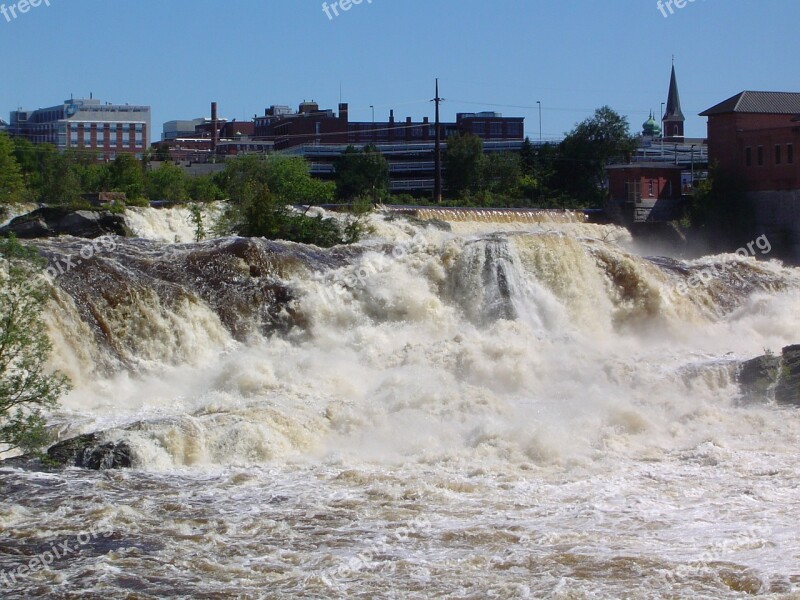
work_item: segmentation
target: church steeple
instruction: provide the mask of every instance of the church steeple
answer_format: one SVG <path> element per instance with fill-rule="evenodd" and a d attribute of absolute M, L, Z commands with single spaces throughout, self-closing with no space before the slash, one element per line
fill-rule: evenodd
<path fill-rule="evenodd" d="M 684 137 L 684 128 L 685 118 L 681 106 L 674 63 L 673 61 L 670 84 L 667 103 L 665 113 L 663 119 L 663 125 L 664 139 L 667 141 L 683 141 Z"/>

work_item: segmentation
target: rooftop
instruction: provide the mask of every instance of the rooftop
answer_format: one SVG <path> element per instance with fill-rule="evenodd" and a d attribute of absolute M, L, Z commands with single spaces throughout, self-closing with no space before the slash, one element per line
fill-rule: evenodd
<path fill-rule="evenodd" d="M 772 92 L 744 91 L 702 112 L 699 116 L 709 116 L 733 113 L 780 114 L 800 115 L 800 93 L 782 92 Z"/>

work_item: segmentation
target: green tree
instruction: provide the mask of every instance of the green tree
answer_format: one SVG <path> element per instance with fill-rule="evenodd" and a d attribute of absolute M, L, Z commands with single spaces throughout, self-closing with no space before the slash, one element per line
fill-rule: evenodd
<path fill-rule="evenodd" d="M 181 202 L 187 200 L 189 196 L 187 189 L 187 177 L 181 168 L 170 163 L 164 163 L 159 167 L 149 171 L 146 175 L 146 191 L 147 197 L 151 200 L 163 200 L 173 202 Z"/>
<path fill-rule="evenodd" d="M 40 284 L 42 262 L 35 250 L 21 245 L 14 237 L 0 241 L 0 345 L 0 451 L 18 450 L 29 452 L 39 450 L 47 441 L 43 411 L 54 406 L 59 397 L 69 389 L 66 377 L 59 373 L 48 373 L 45 366 L 52 348 L 41 315 L 48 298 L 47 288 Z"/>
<path fill-rule="evenodd" d="M 0 133 L 0 207 L 12 203 L 16 202 L 22 199 L 25 187 L 22 172 L 14 154 L 14 147 L 7 135 L 4 133 Z"/>
<path fill-rule="evenodd" d="M 223 236 L 232 233 L 245 236 L 287 240 L 327 247 L 351 240 L 360 232 L 352 228 L 345 231 L 335 219 L 308 216 L 296 211 L 286 205 L 303 203 L 307 204 L 330 200 L 333 193 L 333 185 L 313 180 L 309 175 L 307 163 L 302 159 L 275 157 L 267 159 L 251 156 L 245 156 L 230 160 L 219 180 L 229 195 L 229 202 L 216 228 L 216 233 Z"/>
<path fill-rule="evenodd" d="M 141 163 L 132 156 L 128 154 L 120 154 L 109 166 L 109 191 L 125 192 L 127 198 L 134 201 L 145 197 L 145 177 Z"/>
<path fill-rule="evenodd" d="M 447 139 L 447 149 L 444 156 L 443 163 L 446 170 L 446 184 L 448 193 L 451 197 L 458 198 L 469 192 L 477 192 L 482 188 L 484 168 L 486 160 L 484 153 L 482 140 L 473 134 L 465 133 L 459 133 Z"/>
<path fill-rule="evenodd" d="M 635 150 L 636 144 L 635 138 L 631 136 L 629 125 L 626 119 L 607 106 L 596 109 L 594 116 L 577 125 L 573 131 L 569 133 L 559 146 L 554 185 L 558 190 L 573 197 L 583 206 L 601 206 L 605 199 L 605 193 L 602 188 L 605 181 L 605 167 L 612 162 L 623 160 Z"/>
<path fill-rule="evenodd" d="M 190 219 L 195 228 L 195 241 L 198 242 L 202 241 L 206 236 L 206 231 L 204 221 L 203 206 L 200 204 L 193 203 L 189 205 Z"/>
<path fill-rule="evenodd" d="M 368 145 L 362 150 L 357 149 L 353 146 L 349 146 L 337 160 L 335 165 L 336 175 L 336 191 L 338 199 L 347 200 L 353 200 L 362 197 L 368 197 L 375 201 L 387 197 L 389 186 L 389 167 L 388 162 L 382 154 L 372 145 Z"/>
<path fill-rule="evenodd" d="M 322 182 L 313 178 L 310 174 L 309 165 L 305 159 L 298 157 L 271 156 L 267 160 L 267 176 L 266 181 L 271 193 L 279 200 L 287 204 L 318 204 L 332 202 L 334 195 L 334 186 L 329 183 Z"/>
<path fill-rule="evenodd" d="M 54 151 L 49 151 L 42 154 L 42 167 L 39 191 L 39 201 L 53 204 L 71 205 L 80 201 L 82 190 L 78 167 L 70 160 L 70 156 Z"/>
<path fill-rule="evenodd" d="M 188 178 L 187 185 L 188 194 L 191 200 L 195 202 L 210 202 L 224 199 L 223 191 L 217 185 L 213 176 L 209 175 L 202 175 Z"/>
<path fill-rule="evenodd" d="M 521 158 L 518 154 L 504 153 L 492 153 L 486 157 L 483 178 L 484 186 L 490 193 L 504 196 L 508 199 L 517 198 L 520 194 L 520 182 L 522 175 Z"/>

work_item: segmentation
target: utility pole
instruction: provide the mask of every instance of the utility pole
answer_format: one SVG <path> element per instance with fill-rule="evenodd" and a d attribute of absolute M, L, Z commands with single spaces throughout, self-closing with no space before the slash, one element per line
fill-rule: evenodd
<path fill-rule="evenodd" d="M 443 100 L 439 95 L 439 83 L 437 77 L 436 82 L 436 97 L 431 101 L 435 102 L 435 171 L 434 194 L 434 200 L 438 203 L 442 203 L 442 181 L 441 148 L 440 104 Z"/>

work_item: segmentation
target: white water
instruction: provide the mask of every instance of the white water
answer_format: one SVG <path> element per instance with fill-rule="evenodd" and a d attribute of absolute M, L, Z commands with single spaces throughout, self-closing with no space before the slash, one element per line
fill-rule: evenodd
<path fill-rule="evenodd" d="M 45 476 L 0 470 L 0 480 L 13 486 L 1 513 L 0 535 L 14 547 L 52 538 L 63 540 L 102 522 L 115 531 L 111 539 L 87 545 L 82 555 L 9 590 L 10 598 L 43 590 L 81 590 L 82 597 L 120 597 L 128 591 L 147 597 L 348 598 L 736 598 L 751 594 L 793 599 L 800 590 L 800 544 L 795 514 L 800 507 L 799 416 L 794 410 L 768 405 L 741 405 L 733 378 L 735 362 L 800 341 L 799 271 L 728 255 L 684 265 L 697 271 L 715 264 L 719 273 L 734 272 L 763 285 L 745 293 L 718 279 L 686 296 L 674 293 L 683 277 L 626 251 L 629 238 L 623 230 L 574 222 L 500 223 L 457 221 L 450 233 L 375 217 L 365 252 L 339 268 L 314 275 L 299 263 L 282 276 L 298 292 L 294 306 L 306 324 L 287 336 L 234 341 L 206 304 L 196 299 L 173 311 L 155 296 L 137 298 L 109 322 L 132 367 L 101 376 L 90 334 L 56 337 L 56 363 L 78 381 L 52 421 L 65 434 L 112 429 L 107 439 L 128 440 L 137 455 L 137 470 L 97 474 L 73 471 Z M 50 316 L 54 331 L 81 330 L 68 298 Z M 171 225 L 148 213 L 150 233 L 161 240 Z M 739 296 L 737 306 L 717 307 L 726 294 Z M 112 430 L 137 421 L 147 422 L 134 431 Z M 20 561 L 1 559 L 6 571 Z"/>
<path fill-rule="evenodd" d="M 157 209 L 149 208 L 130 207 L 126 209 L 125 216 L 126 224 L 135 236 L 147 239 L 173 243 L 186 243 L 195 241 L 196 237 L 197 226 L 188 207 L 183 206 Z M 209 203 L 200 205 L 202 209 L 203 226 L 206 232 L 210 232 L 218 220 L 222 209 L 222 203 Z"/>

